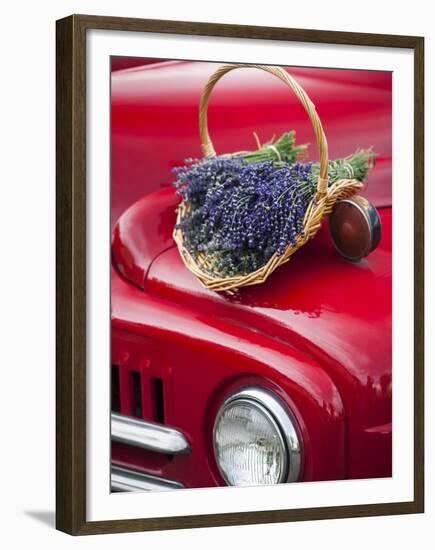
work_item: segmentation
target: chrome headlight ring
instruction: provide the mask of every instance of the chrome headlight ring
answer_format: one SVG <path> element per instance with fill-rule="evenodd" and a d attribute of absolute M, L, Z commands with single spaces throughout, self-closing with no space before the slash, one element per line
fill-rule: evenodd
<path fill-rule="evenodd" d="M 291 413 L 277 396 L 269 390 L 259 387 L 246 387 L 233 394 L 223 403 L 216 416 L 213 433 L 213 439 L 215 458 L 219 469 L 226 482 L 230 485 L 249 485 L 258 483 L 247 483 L 242 479 L 240 483 L 230 481 L 231 476 L 227 471 L 221 460 L 223 449 L 219 449 L 218 439 L 220 423 L 230 409 L 239 406 L 251 407 L 252 411 L 256 411 L 257 417 L 262 419 L 270 428 L 276 453 L 284 457 L 283 464 L 280 464 L 279 471 L 276 475 L 276 480 L 271 483 L 294 482 L 298 480 L 301 472 L 301 459 L 302 443 L 296 427 L 296 422 Z M 251 444 L 249 450 L 251 454 L 256 450 L 251 448 L 256 446 Z"/>

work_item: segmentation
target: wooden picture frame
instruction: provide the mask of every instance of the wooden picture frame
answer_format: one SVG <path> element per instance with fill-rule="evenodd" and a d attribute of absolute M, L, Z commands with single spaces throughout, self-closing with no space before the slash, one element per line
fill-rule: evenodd
<path fill-rule="evenodd" d="M 79 15 L 74 15 L 57 21 L 56 38 L 57 71 L 56 86 L 57 103 L 56 107 L 57 249 L 57 301 L 56 466 L 56 528 L 74 535 L 265 523 L 396 514 L 421 513 L 424 509 L 424 382 L 423 359 L 424 307 L 423 231 L 424 225 L 423 196 L 424 152 L 424 38 L 418 37 L 250 26 Z M 86 521 L 86 339 L 86 33 L 91 29 L 195 35 L 215 37 L 236 37 L 246 39 L 293 41 L 312 43 L 405 48 L 414 51 L 414 190 L 415 194 L 414 227 L 414 293 L 415 313 L 414 336 L 414 500 L 406 502 L 296 509 L 268 510 L 263 511 L 104 521 Z"/>

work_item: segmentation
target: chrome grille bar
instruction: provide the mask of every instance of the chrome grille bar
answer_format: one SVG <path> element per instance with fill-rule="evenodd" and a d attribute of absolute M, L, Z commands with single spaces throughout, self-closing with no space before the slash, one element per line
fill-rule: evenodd
<path fill-rule="evenodd" d="M 168 454 L 181 454 L 190 452 L 190 446 L 186 438 L 182 432 L 169 427 L 114 413 L 111 414 L 111 434 L 112 440 L 157 452 Z"/>
<path fill-rule="evenodd" d="M 118 466 L 112 465 L 111 470 L 111 485 L 112 491 L 121 492 L 144 491 L 166 491 L 185 488 L 182 484 L 168 479 L 161 478 Z"/>

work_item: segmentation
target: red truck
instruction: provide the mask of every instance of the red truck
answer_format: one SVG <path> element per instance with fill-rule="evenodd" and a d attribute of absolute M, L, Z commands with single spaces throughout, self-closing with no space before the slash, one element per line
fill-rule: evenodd
<path fill-rule="evenodd" d="M 262 284 L 244 288 L 234 295 L 207 291 L 184 265 L 172 236 L 179 199 L 174 189 L 172 168 L 182 165 L 187 157 L 202 157 L 198 132 L 198 102 L 203 87 L 216 67 L 214 63 L 170 61 L 135 62 L 128 68 L 114 57 L 112 69 L 112 206 L 111 335 L 112 349 L 112 490 L 167 490 L 184 488 L 383 477 L 392 476 L 392 311 L 391 72 L 287 67 L 315 103 L 328 140 L 330 158 L 343 158 L 359 148 L 373 147 L 377 157 L 363 195 L 377 207 L 382 225 L 380 246 L 359 263 L 348 262 L 336 252 L 325 222 L 317 235 Z M 303 108 L 280 81 L 261 71 L 241 70 L 226 76 L 216 87 L 209 107 L 209 123 L 217 153 L 255 149 L 254 130 L 263 142 L 294 128 L 299 143 L 311 143 L 310 160 L 317 160 L 312 126 Z"/>

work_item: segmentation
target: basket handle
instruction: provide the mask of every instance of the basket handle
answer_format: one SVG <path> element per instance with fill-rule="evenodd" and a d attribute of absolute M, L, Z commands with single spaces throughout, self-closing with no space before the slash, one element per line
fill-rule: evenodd
<path fill-rule="evenodd" d="M 315 134 L 320 156 L 320 167 L 319 176 L 317 184 L 317 194 L 316 198 L 319 199 L 326 195 L 328 186 L 328 147 L 326 138 L 319 118 L 314 105 L 304 90 L 291 75 L 281 68 L 276 66 L 244 64 L 227 64 L 221 66 L 212 74 L 204 88 L 200 99 L 199 116 L 199 122 L 200 136 L 203 152 L 206 157 L 210 157 L 217 156 L 209 134 L 208 127 L 207 112 L 210 95 L 214 87 L 221 77 L 232 70 L 240 68 L 254 68 L 263 70 L 276 76 L 291 88 L 302 104 L 310 118 Z"/>

